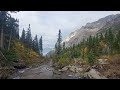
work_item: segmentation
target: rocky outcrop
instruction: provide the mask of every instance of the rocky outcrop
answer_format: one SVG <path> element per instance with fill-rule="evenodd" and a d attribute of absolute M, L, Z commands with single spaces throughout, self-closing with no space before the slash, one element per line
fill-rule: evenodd
<path fill-rule="evenodd" d="M 96 65 L 95 65 L 91 67 L 90 66 L 86 67 L 86 68 L 73 65 L 69 65 L 64 67 L 63 68 L 58 70 L 58 71 L 64 73 L 62 72 L 67 72 L 68 71 L 73 72 L 76 76 L 81 78 L 82 79 L 108 79 L 102 75 L 95 69 Z"/>
<path fill-rule="evenodd" d="M 58 71 L 63 72 L 68 70 L 75 73 L 82 72 L 84 70 L 82 68 L 72 65 L 67 65 L 69 66 L 65 66 L 64 68 L 58 70 Z"/>

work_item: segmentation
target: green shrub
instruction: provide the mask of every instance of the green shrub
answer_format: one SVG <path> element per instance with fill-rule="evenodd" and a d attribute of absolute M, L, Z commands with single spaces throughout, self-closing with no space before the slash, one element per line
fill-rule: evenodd
<path fill-rule="evenodd" d="M 11 50 L 12 51 L 4 50 L 3 53 L 6 58 L 8 61 L 8 62 L 11 61 L 18 61 L 18 57 L 16 53 L 15 52 Z"/>
<path fill-rule="evenodd" d="M 70 64 L 72 61 L 70 58 L 60 58 L 58 62 L 58 65 L 62 67 L 63 67 Z"/>
<path fill-rule="evenodd" d="M 88 62 L 91 66 L 92 65 L 96 62 L 96 57 L 92 50 L 88 53 L 87 60 L 88 58 Z"/>

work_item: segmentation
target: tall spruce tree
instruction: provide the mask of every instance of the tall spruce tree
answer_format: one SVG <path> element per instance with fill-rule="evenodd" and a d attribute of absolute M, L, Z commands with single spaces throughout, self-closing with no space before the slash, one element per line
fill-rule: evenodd
<path fill-rule="evenodd" d="M 39 52 L 38 39 L 36 34 L 34 41 L 34 51 L 38 53 L 39 53 Z"/>
<path fill-rule="evenodd" d="M 0 11 L 0 31 L 1 29 L 0 33 L 0 37 L 1 35 L 0 40 L 0 48 L 3 49 L 4 48 L 3 44 L 4 46 L 4 39 L 3 41 L 4 35 L 4 31 L 6 30 L 4 30 L 7 25 L 8 24 L 6 24 L 9 16 L 8 15 L 8 11 Z"/>
<path fill-rule="evenodd" d="M 39 49 L 41 56 L 43 53 L 43 46 L 42 39 L 42 35 L 41 38 L 39 40 Z"/>
<path fill-rule="evenodd" d="M 63 42 L 63 50 L 65 50 L 65 42 Z"/>
<path fill-rule="evenodd" d="M 62 51 L 61 41 L 62 42 L 61 30 L 59 30 L 57 43 L 56 43 L 55 47 L 56 49 L 56 53 L 58 56 L 61 55 Z"/>
<path fill-rule="evenodd" d="M 16 37 L 17 35 L 17 28 L 19 27 L 19 23 L 18 23 L 17 19 L 16 19 L 12 17 L 11 16 L 8 12 L 9 11 L 0 11 L 0 48 L 3 49 L 8 49 L 9 51 L 12 39 L 18 38 Z"/>
<path fill-rule="evenodd" d="M 30 23 L 29 26 L 28 30 L 26 34 L 26 44 L 28 48 L 32 48 L 32 38 L 31 34 Z"/>
<path fill-rule="evenodd" d="M 25 44 L 25 32 L 24 27 L 22 33 L 20 40 Z"/>

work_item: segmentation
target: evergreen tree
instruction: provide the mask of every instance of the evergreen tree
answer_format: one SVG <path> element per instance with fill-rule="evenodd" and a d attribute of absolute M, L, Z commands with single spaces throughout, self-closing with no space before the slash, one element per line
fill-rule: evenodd
<path fill-rule="evenodd" d="M 0 11 L 0 31 L 1 29 L 0 33 L 0 37 L 1 35 L 0 40 L 0 48 L 3 49 L 4 48 L 3 44 L 4 46 L 4 41 L 3 43 L 4 39 L 3 41 L 4 35 L 4 30 L 7 25 L 8 24 L 6 24 L 9 16 L 7 15 L 9 15 L 8 12 L 9 11 Z"/>
<path fill-rule="evenodd" d="M 30 23 L 29 26 L 28 30 L 26 34 L 26 44 L 28 48 L 32 48 L 32 38 L 31 34 Z"/>
<path fill-rule="evenodd" d="M 120 29 L 116 35 L 116 36 L 113 46 L 114 44 L 115 52 L 116 50 L 118 54 L 120 54 Z"/>
<path fill-rule="evenodd" d="M 93 45 L 92 36 L 90 34 L 88 45 L 89 51 L 92 49 Z"/>
<path fill-rule="evenodd" d="M 39 45 L 40 53 L 42 56 L 43 52 L 43 48 L 42 39 L 42 35 L 41 38 L 39 40 Z"/>
<path fill-rule="evenodd" d="M 10 16 L 8 21 L 7 24 L 8 24 L 6 28 L 6 32 L 5 30 L 4 32 L 9 35 L 8 38 L 6 37 L 7 40 L 9 38 L 8 42 L 9 40 L 8 45 L 8 50 L 10 50 L 11 42 L 11 40 L 17 38 L 18 40 L 17 34 L 20 32 L 17 32 L 17 27 L 19 26 L 16 19 L 15 19 Z"/>
<path fill-rule="evenodd" d="M 34 52 L 35 50 L 38 54 L 39 52 L 38 39 L 36 34 L 34 41 Z"/>
<path fill-rule="evenodd" d="M 65 50 L 65 42 L 63 42 L 63 50 Z"/>
<path fill-rule="evenodd" d="M 88 62 L 91 66 L 92 65 L 95 63 L 96 59 L 96 58 L 92 50 L 91 50 L 88 55 Z"/>
<path fill-rule="evenodd" d="M 21 34 L 21 39 L 20 39 L 25 45 L 25 31 L 23 27 L 22 36 Z"/>
<path fill-rule="evenodd" d="M 108 38 L 109 50 L 110 54 L 112 54 L 113 46 L 113 41 L 114 39 L 113 34 L 110 28 L 108 34 Z"/>
<path fill-rule="evenodd" d="M 18 23 L 17 19 L 15 19 L 12 17 L 11 16 L 8 12 L 9 11 L 0 11 L 0 45 L 1 49 L 8 49 L 9 50 L 11 45 L 11 41 L 15 38 L 16 38 L 16 37 L 19 32 L 17 34 L 17 28 L 19 27 L 19 23 Z"/>
<path fill-rule="evenodd" d="M 57 43 L 57 55 L 59 56 L 61 53 L 62 47 L 61 46 L 62 38 L 61 34 L 61 30 L 59 30 L 58 38 Z"/>

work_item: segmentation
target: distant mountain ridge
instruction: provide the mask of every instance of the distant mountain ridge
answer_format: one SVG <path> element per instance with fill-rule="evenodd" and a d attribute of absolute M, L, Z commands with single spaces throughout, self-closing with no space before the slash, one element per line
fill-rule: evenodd
<path fill-rule="evenodd" d="M 104 32 L 107 28 L 114 27 L 112 26 L 119 25 L 120 23 L 120 14 L 115 14 L 117 15 L 109 15 L 105 17 L 100 19 L 97 21 L 90 23 L 88 23 L 84 26 L 83 26 L 79 29 L 73 32 L 67 37 L 66 38 L 66 39 L 62 41 L 65 42 L 66 47 L 69 47 L 73 45 L 73 44 L 77 44 L 82 40 L 83 40 L 84 37 L 85 39 L 89 37 L 90 35 L 93 36 L 97 34 L 98 33 Z"/>

